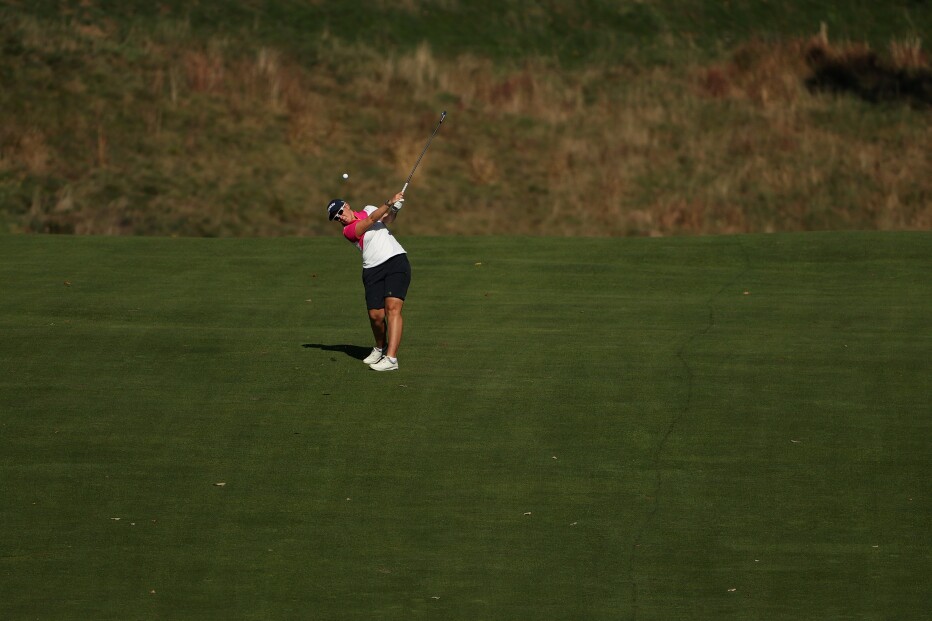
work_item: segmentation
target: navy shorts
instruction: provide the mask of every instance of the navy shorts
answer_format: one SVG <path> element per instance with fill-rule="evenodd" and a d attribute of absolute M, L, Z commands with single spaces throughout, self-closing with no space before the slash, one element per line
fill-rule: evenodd
<path fill-rule="evenodd" d="M 385 297 L 397 298 L 404 300 L 411 281 L 411 267 L 406 254 L 402 253 L 377 266 L 363 270 L 362 277 L 365 293 L 366 302 L 368 310 L 385 308 Z"/>

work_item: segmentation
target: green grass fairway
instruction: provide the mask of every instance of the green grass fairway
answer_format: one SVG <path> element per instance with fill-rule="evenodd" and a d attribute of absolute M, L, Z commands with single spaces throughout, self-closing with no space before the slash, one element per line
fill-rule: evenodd
<path fill-rule="evenodd" d="M 371 345 L 355 249 L 334 238 L 253 240 L 39 237 L 0 238 L 0 619 L 669 620 L 921 619 L 932 600 L 932 390 L 932 235 L 853 233 L 662 239 L 403 238 L 414 267 L 399 373 L 372 373 L 358 360 Z"/>

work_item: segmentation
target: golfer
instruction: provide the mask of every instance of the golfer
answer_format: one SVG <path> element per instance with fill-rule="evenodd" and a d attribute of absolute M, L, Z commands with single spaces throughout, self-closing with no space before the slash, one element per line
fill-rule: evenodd
<path fill-rule="evenodd" d="M 403 204 L 404 196 L 401 191 L 378 208 L 370 204 L 363 211 L 353 212 L 349 203 L 341 199 L 334 199 L 327 205 L 329 221 L 337 221 L 341 224 L 344 237 L 362 252 L 362 278 L 370 323 L 375 340 L 375 347 L 363 361 L 376 371 L 390 371 L 399 369 L 397 354 L 401 342 L 403 325 L 402 309 L 411 279 L 411 269 L 406 252 L 386 226 L 394 221 Z"/>

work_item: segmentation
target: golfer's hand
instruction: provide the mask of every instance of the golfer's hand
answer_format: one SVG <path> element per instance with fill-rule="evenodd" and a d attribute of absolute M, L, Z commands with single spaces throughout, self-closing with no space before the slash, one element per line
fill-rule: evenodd
<path fill-rule="evenodd" d="M 393 197 L 390 202 L 392 206 L 391 211 L 396 214 L 402 208 L 404 201 L 404 195 L 401 191 Z"/>

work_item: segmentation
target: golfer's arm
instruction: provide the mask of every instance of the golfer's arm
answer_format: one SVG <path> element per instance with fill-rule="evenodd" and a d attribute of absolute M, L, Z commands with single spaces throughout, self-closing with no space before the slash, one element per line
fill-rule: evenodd
<path fill-rule="evenodd" d="M 374 224 L 380 221 L 386 214 L 390 213 L 390 203 L 385 203 L 369 215 L 364 219 L 357 221 L 355 229 L 355 233 L 356 237 L 360 237 Z"/>

